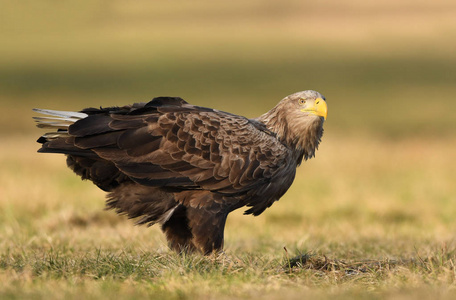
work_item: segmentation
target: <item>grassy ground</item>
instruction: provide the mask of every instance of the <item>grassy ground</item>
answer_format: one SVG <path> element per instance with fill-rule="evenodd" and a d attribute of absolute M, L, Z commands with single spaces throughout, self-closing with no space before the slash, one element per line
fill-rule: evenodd
<path fill-rule="evenodd" d="M 87 182 L 82 182 L 64 167 L 63 157 L 30 153 L 35 146 L 32 138 L 8 138 L 1 148 L 2 182 L 0 224 L 0 275 L 2 283 L 0 295 L 21 298 L 25 296 L 67 298 L 107 296 L 140 297 L 152 295 L 162 298 L 251 298 L 266 294 L 271 298 L 300 298 L 303 294 L 318 298 L 368 296 L 375 297 L 400 296 L 410 298 L 439 295 L 453 297 L 456 277 L 454 233 L 456 229 L 456 215 L 454 175 L 456 170 L 455 140 L 433 140 L 424 146 L 418 139 L 391 141 L 385 139 L 343 138 L 328 133 L 317 158 L 301 167 L 297 180 L 287 195 L 264 214 L 257 218 L 244 216 L 239 212 L 232 214 L 228 221 L 226 233 L 226 256 L 218 259 L 197 256 L 183 257 L 168 251 L 162 233 L 156 228 L 134 227 L 130 221 L 103 210 L 103 193 Z M 295 256 L 306 253 L 315 255 L 301 263 L 292 260 Z"/>
<path fill-rule="evenodd" d="M 5 42 L 0 49 L 0 98 L 3 112 L 0 125 L 0 298 L 132 298 L 205 299 L 258 298 L 275 299 L 307 297 L 317 299 L 338 298 L 451 299 L 456 296 L 456 220 L 456 138 L 454 134 L 456 126 L 456 56 L 456 8 L 452 1 L 385 1 L 375 4 L 351 0 L 335 4 L 328 1 L 249 1 L 237 1 L 221 4 L 202 0 L 186 4 L 137 2 L 133 5 L 122 1 L 79 1 L 77 7 L 44 2 L 3 3 L 0 31 Z M 329 114 L 322 145 L 315 158 L 300 167 L 295 183 L 285 196 L 259 217 L 243 216 L 241 210 L 229 216 L 226 232 L 226 255 L 222 257 L 179 256 L 169 251 L 159 228 L 132 227 L 132 222 L 103 209 L 104 193 L 88 182 L 82 182 L 67 169 L 62 156 L 37 154 L 35 139 L 43 132 L 33 127 L 31 107 L 75 110 L 88 106 L 108 106 L 148 100 L 157 95 L 179 95 L 191 102 L 253 117 L 266 111 L 285 95 L 308 88 L 319 90 L 328 98 Z"/>

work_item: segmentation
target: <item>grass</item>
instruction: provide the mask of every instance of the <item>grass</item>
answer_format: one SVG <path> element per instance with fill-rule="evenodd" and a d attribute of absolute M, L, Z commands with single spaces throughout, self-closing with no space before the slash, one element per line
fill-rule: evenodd
<path fill-rule="evenodd" d="M 394 290 L 398 291 L 410 284 L 439 284 L 431 290 L 439 294 L 446 286 L 445 281 L 450 282 L 454 279 L 454 253 L 445 252 L 443 248 L 439 255 L 406 261 L 394 261 L 388 260 L 356 262 L 344 262 L 317 255 L 309 257 L 305 262 L 291 266 L 286 258 L 267 258 L 254 255 L 243 255 L 230 260 L 224 258 L 184 257 L 173 254 L 138 253 L 134 251 L 106 252 L 95 250 L 89 253 L 79 254 L 71 250 L 51 251 L 44 256 L 19 253 L 9 253 L 1 257 L 1 266 L 7 266 L 12 278 L 2 278 L 5 283 L 2 296 L 37 296 L 51 292 L 53 288 L 59 287 L 54 296 L 74 298 L 80 293 L 88 294 L 92 297 L 116 297 L 120 293 L 125 296 L 137 298 L 152 295 L 158 298 L 177 299 L 190 297 L 201 298 L 237 297 L 248 298 L 267 293 L 277 296 L 284 292 L 292 299 L 303 295 L 302 285 L 312 288 L 333 289 L 329 294 L 334 293 L 334 286 L 340 290 L 351 289 L 360 296 L 376 296 L 368 291 L 374 287 L 377 293 Z M 32 283 L 40 288 L 31 292 L 18 295 L 16 290 Z M 304 295 L 312 296 L 314 291 L 304 291 Z M 62 287 L 61 282 L 70 282 Z M 391 290 L 390 283 L 395 285 Z"/>
<path fill-rule="evenodd" d="M 456 140 L 435 140 L 424 147 L 419 140 L 392 141 L 384 138 L 370 139 L 355 137 L 344 139 L 328 133 L 315 160 L 309 161 L 299 169 L 296 181 L 288 193 L 270 209 L 259 217 L 243 216 L 241 211 L 233 213 L 228 220 L 226 232 L 226 255 L 219 258 L 195 256 L 180 256 L 167 249 L 165 240 L 158 228 L 134 227 L 132 222 L 103 209 L 103 193 L 87 182 L 82 182 L 64 167 L 64 157 L 29 153 L 35 146 L 32 137 L 17 137 L 7 140 L 0 151 L 3 170 L 1 174 L 2 190 L 0 221 L 0 275 L 3 283 L 0 296 L 13 298 L 34 297 L 75 298 L 83 295 L 88 298 L 109 297 L 135 298 L 153 296 L 170 299 L 185 298 L 252 298 L 265 294 L 272 299 L 281 297 L 296 298 L 305 295 L 318 298 L 341 297 L 423 297 L 437 294 L 449 299 L 454 296 L 456 247 L 453 236 L 456 229 L 454 198 L 456 192 L 453 182 Z M 18 190 L 19 181 L 25 186 Z"/>
<path fill-rule="evenodd" d="M 456 101 L 456 68 L 454 53 L 455 5 L 450 1 L 385 1 L 375 4 L 356 1 L 346 1 L 336 4 L 325 1 L 286 1 L 286 5 L 273 1 L 237 1 L 217 4 L 202 0 L 187 4 L 111 1 L 79 1 L 77 7 L 44 2 L 4 3 L 0 31 L 5 42 L 0 49 L 0 99 L 4 113 L 0 121 L 0 297 L 13 299 L 32 298 L 75 298 L 246 299 L 262 297 L 268 299 L 336 298 L 453 299 L 455 294 L 456 170 Z M 104 210 L 104 193 L 88 182 L 82 182 L 67 169 L 62 156 L 37 154 L 35 140 L 43 132 L 33 127 L 31 107 L 75 110 L 89 106 L 119 105 L 146 100 L 159 95 L 180 95 L 192 103 L 253 117 L 266 111 L 285 95 L 307 88 L 320 90 L 328 99 L 329 113 L 322 144 L 316 158 L 304 163 L 298 170 L 296 181 L 285 196 L 259 217 L 243 216 L 239 210 L 229 216 L 226 229 L 226 254 L 220 257 L 180 256 L 170 251 L 159 228 L 134 227 L 131 221 Z"/>

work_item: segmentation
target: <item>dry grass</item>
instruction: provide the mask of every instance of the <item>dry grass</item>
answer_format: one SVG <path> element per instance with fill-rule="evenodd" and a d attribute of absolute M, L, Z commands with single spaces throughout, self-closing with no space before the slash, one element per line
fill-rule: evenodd
<path fill-rule="evenodd" d="M 344 139 L 327 134 L 316 159 L 305 163 L 299 170 L 295 184 L 281 200 L 259 217 L 243 216 L 240 210 L 229 217 L 226 232 L 226 256 L 219 258 L 183 257 L 170 252 L 160 231 L 156 228 L 134 227 L 130 221 L 103 210 L 103 193 L 88 182 L 82 182 L 65 168 L 63 156 L 34 154 L 35 145 L 32 137 L 8 138 L 1 148 L 0 253 L 0 275 L 3 285 L 0 295 L 13 297 L 35 296 L 41 298 L 55 290 L 54 298 L 84 296 L 91 298 L 106 296 L 139 297 L 151 294 L 166 298 L 250 298 L 265 293 L 271 298 L 299 298 L 302 294 L 314 297 L 377 297 L 400 296 L 408 299 L 417 296 L 439 294 L 446 297 L 454 296 L 455 280 L 455 200 L 456 188 L 453 183 L 456 167 L 455 140 L 434 140 L 430 143 L 414 140 L 392 141 L 380 138 L 354 137 Z"/>

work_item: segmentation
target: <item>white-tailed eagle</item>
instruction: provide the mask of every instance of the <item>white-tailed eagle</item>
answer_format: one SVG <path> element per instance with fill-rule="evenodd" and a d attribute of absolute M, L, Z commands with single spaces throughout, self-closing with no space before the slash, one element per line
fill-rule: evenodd
<path fill-rule="evenodd" d="M 268 112 L 255 119 L 251 119 L 213 109 L 192 105 L 177 97 L 158 97 L 149 102 L 119 107 L 97 108 L 86 108 L 79 112 L 71 112 L 40 109 L 34 109 L 47 117 L 35 117 L 38 127 L 54 130 L 37 139 L 42 145 L 38 152 L 66 154 L 68 166 L 83 179 L 90 180 L 107 193 L 107 207 L 131 218 L 139 218 L 137 223 L 151 225 L 159 222 L 171 248 L 177 251 L 199 252 L 208 254 L 222 249 L 225 223 L 228 213 L 247 205 L 246 214 L 259 215 L 281 197 L 293 183 L 297 167 L 304 160 L 313 157 L 323 135 L 323 124 L 328 112 L 325 98 L 318 92 L 308 90 L 287 96 Z"/>

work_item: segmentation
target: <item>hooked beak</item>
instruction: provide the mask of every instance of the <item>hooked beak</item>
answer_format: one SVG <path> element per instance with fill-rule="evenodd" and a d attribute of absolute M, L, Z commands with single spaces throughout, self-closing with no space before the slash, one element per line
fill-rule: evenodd
<path fill-rule="evenodd" d="M 327 106 L 326 101 L 321 98 L 317 98 L 315 101 L 314 105 L 307 108 L 301 110 L 301 111 L 310 113 L 324 118 L 325 121 L 327 117 Z"/>

